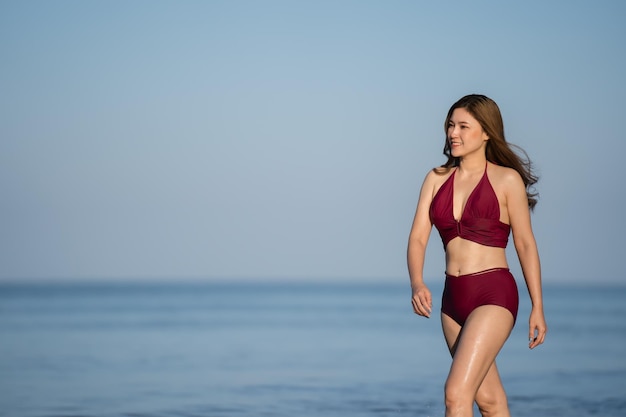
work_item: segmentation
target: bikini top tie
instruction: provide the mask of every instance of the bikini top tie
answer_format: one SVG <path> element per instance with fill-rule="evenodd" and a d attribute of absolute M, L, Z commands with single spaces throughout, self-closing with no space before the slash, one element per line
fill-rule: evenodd
<path fill-rule="evenodd" d="M 487 168 L 479 182 L 469 196 L 460 218 L 458 221 L 454 218 L 453 211 L 454 181 L 456 169 L 438 190 L 432 201 L 430 208 L 430 215 L 431 221 L 439 232 L 445 249 L 451 240 L 458 237 L 488 246 L 506 248 L 511 226 L 500 221 L 500 213 L 499 202 L 487 175 Z"/>

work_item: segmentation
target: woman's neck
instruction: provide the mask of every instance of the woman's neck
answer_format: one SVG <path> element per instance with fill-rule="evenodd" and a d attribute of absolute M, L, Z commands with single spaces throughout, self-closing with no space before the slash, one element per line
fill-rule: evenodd
<path fill-rule="evenodd" d="M 484 172 L 487 161 L 485 155 L 473 157 L 464 157 L 460 159 L 458 171 L 462 173 L 471 174 L 480 173 Z"/>

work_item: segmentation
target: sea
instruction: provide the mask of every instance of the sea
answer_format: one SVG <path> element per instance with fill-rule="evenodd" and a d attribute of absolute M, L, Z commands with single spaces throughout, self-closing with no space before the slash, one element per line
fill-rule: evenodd
<path fill-rule="evenodd" d="M 226 281 L 117 281 L 87 282 L 0 282 L 0 416 L 5 417 L 321 417 L 444 416 L 443 387 L 451 361 L 445 346 L 438 314 L 427 320 L 412 313 L 408 280 L 330 282 Z M 545 284 L 544 304 L 549 330 L 545 344 L 531 351 L 528 347 L 528 317 L 530 306 L 523 283 L 519 282 L 521 302 L 517 324 L 497 360 L 514 417 L 626 417 L 626 286 L 589 284 Z M 430 284 L 436 301 L 440 299 L 442 287 L 437 280 Z"/>

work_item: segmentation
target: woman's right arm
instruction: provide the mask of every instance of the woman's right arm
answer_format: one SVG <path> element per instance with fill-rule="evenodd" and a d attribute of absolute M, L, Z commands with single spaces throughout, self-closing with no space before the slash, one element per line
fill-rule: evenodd
<path fill-rule="evenodd" d="M 412 291 L 412 304 L 415 313 L 425 317 L 429 317 L 432 310 L 432 299 L 431 292 L 425 284 L 423 278 L 423 271 L 426 248 L 432 228 L 429 212 L 431 203 L 433 198 L 436 175 L 432 170 L 426 177 L 421 188 L 420 194 L 409 238 L 407 252 L 407 261 Z"/>

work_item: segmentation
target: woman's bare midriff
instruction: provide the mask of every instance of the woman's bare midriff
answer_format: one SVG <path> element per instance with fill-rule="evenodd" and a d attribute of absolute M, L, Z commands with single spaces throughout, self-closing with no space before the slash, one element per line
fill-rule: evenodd
<path fill-rule="evenodd" d="M 452 276 L 456 276 L 470 274 L 496 268 L 508 268 L 505 249 L 503 248 L 486 246 L 458 237 L 449 242 L 446 249 L 446 273 Z"/>

